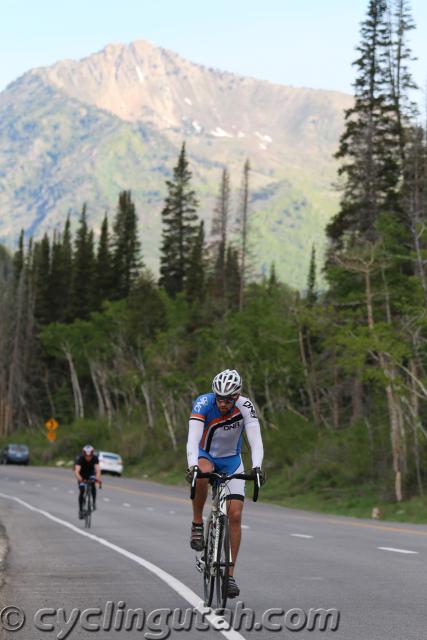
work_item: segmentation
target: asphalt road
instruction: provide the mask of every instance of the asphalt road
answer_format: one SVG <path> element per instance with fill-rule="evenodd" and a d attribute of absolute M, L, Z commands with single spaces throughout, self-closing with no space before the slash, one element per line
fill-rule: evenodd
<path fill-rule="evenodd" d="M 338 640 L 427 640 L 426 603 L 427 526 L 385 523 L 314 514 L 245 501 L 243 540 L 236 576 L 241 589 L 240 601 L 253 612 L 259 628 L 247 630 L 252 613 L 241 619 L 241 630 L 218 630 L 225 620 L 191 612 L 201 600 L 202 580 L 194 565 L 194 555 L 188 543 L 191 508 L 186 489 L 121 478 L 105 478 L 90 533 L 77 518 L 77 487 L 70 470 L 3 466 L 0 470 L 0 520 L 6 529 L 10 548 L 4 570 L 4 582 L 0 595 L 2 637 L 19 640 L 58 639 L 161 638 L 239 640 L 243 638 L 276 639 L 280 638 Z M 167 613 L 176 609 L 190 612 L 193 628 L 179 631 L 177 625 L 179 613 Z M 312 616 L 315 609 L 335 609 L 327 619 L 327 630 L 319 630 L 320 619 Z M 4 631 L 5 626 L 19 624 L 18 612 L 3 607 L 21 608 L 27 617 L 24 626 L 18 631 Z M 143 609 L 132 618 L 129 609 Z M 338 628 L 332 632 L 329 626 L 338 623 Z M 132 629 L 125 629 L 126 616 Z"/>

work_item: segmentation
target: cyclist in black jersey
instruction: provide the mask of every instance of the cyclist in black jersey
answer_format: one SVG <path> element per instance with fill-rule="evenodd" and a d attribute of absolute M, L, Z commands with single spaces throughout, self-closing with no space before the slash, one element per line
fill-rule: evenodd
<path fill-rule="evenodd" d="M 101 475 L 98 456 L 95 455 L 94 448 L 90 445 L 85 445 L 82 450 L 82 452 L 75 460 L 74 472 L 79 485 L 79 517 L 81 520 L 84 516 L 83 511 L 83 505 L 85 482 L 93 479 L 95 480 L 92 485 L 93 509 L 94 511 L 96 508 L 96 483 L 101 484 Z"/>

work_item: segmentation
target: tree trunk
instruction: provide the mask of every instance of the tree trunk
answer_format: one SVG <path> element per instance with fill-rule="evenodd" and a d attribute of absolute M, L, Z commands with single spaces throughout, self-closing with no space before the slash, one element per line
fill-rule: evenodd
<path fill-rule="evenodd" d="M 413 431 L 413 448 L 418 490 L 420 496 L 424 496 L 424 491 L 421 472 L 420 451 L 419 436 L 418 438 L 420 420 L 419 413 L 419 402 L 415 387 L 415 379 L 417 376 L 417 368 L 415 360 L 413 358 L 410 363 L 410 369 L 412 374 L 411 381 L 411 391 L 410 405 L 412 418 L 411 423 Z"/>
<path fill-rule="evenodd" d="M 49 381 L 49 373 L 47 368 L 46 366 L 44 373 L 45 373 L 44 377 L 44 381 L 46 392 L 47 397 L 49 402 L 50 412 L 51 410 L 51 416 L 55 416 L 56 415 L 56 411 L 53 399 L 50 388 Z"/>
<path fill-rule="evenodd" d="M 315 405 L 315 412 L 318 417 L 319 421 L 322 420 L 327 427 L 327 421 L 323 418 L 321 414 L 320 395 L 318 387 L 316 383 L 316 377 L 313 373 L 313 361 L 314 361 L 309 331 L 306 327 L 303 331 L 303 337 L 307 346 L 307 361 L 310 380 L 311 385 L 313 394 L 313 398 Z"/>
<path fill-rule="evenodd" d="M 95 391 L 97 399 L 98 405 L 98 414 L 100 418 L 104 417 L 106 413 L 104 401 L 100 388 L 100 386 L 98 382 L 97 367 L 96 363 L 89 358 L 88 359 L 88 363 L 92 381 Z"/>
<path fill-rule="evenodd" d="M 333 425 L 335 430 L 339 429 L 340 425 L 340 382 L 338 376 L 338 368 L 334 361 L 333 367 L 333 371 L 334 385 L 332 391 L 332 419 Z"/>
<path fill-rule="evenodd" d="M 150 430 L 154 430 L 154 422 L 152 410 L 151 405 L 151 399 L 149 393 L 148 386 L 142 383 L 141 384 L 141 390 L 144 397 L 146 407 L 148 424 Z"/>
<path fill-rule="evenodd" d="M 74 364 L 71 352 L 69 347 L 67 344 L 63 344 L 62 348 L 65 356 L 69 365 L 71 382 L 73 391 L 75 411 L 75 415 L 76 419 L 83 418 L 84 416 L 84 410 L 83 399 L 76 370 Z"/>
<path fill-rule="evenodd" d="M 161 402 L 166 422 L 168 430 L 169 435 L 172 443 L 173 449 L 176 453 L 177 449 L 177 443 L 175 434 L 171 419 L 171 417 L 163 400 Z"/>
<path fill-rule="evenodd" d="M 320 426 L 320 417 L 318 413 L 313 391 L 310 378 L 307 359 L 305 351 L 304 338 L 302 329 L 298 324 L 298 335 L 299 339 L 300 355 L 303 367 L 303 371 L 304 377 L 306 381 L 306 388 L 309 400 L 310 407 L 313 419 L 316 426 Z"/>
<path fill-rule="evenodd" d="M 359 375 L 353 379 L 352 392 L 352 414 L 350 422 L 353 424 L 360 420 L 364 419 L 364 406 L 363 385 L 361 381 Z"/>
<path fill-rule="evenodd" d="M 106 411 L 108 424 L 111 425 L 112 423 L 113 411 L 113 407 L 109 389 L 107 383 L 107 373 L 104 365 L 98 363 L 98 376 L 100 388 L 103 398 Z"/>
<path fill-rule="evenodd" d="M 395 495 L 397 502 L 401 502 L 403 498 L 402 491 L 402 479 L 401 456 L 401 426 L 399 418 L 399 411 L 393 391 L 392 383 L 390 381 L 386 386 L 386 394 L 388 406 L 390 425 L 390 433 L 392 452 L 393 469 L 395 476 Z M 382 368 L 389 381 L 392 375 L 386 364 L 384 355 L 381 354 L 380 358 Z"/>
<path fill-rule="evenodd" d="M 21 277 L 18 289 L 16 295 L 16 315 L 14 327 L 13 326 L 12 350 L 8 364 L 9 368 L 9 373 L 7 385 L 7 394 L 4 432 L 6 436 L 12 428 L 17 398 L 21 395 L 22 387 L 22 377 L 20 370 L 23 356 L 22 351 L 22 341 L 24 330 L 24 306 L 26 302 L 25 297 L 25 286 L 23 277 Z"/>
<path fill-rule="evenodd" d="M 264 377 L 265 385 L 264 383 L 265 392 L 266 404 L 271 417 L 274 413 L 274 409 L 270 392 L 269 380 L 268 375 L 268 371 L 264 371 Z"/>

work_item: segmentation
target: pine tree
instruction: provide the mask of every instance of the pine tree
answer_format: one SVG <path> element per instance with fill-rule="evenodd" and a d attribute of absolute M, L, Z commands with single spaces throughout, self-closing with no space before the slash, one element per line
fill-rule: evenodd
<path fill-rule="evenodd" d="M 65 320 L 69 317 L 72 282 L 73 252 L 71 230 L 70 216 L 68 215 L 65 223 L 61 241 L 61 289 L 58 291 L 57 302 L 60 313 L 61 321 Z"/>
<path fill-rule="evenodd" d="M 112 268 L 112 258 L 108 225 L 108 216 L 105 214 L 101 230 L 97 253 L 95 271 L 95 295 L 97 302 L 97 307 L 100 307 L 102 301 L 114 298 L 114 276 Z"/>
<path fill-rule="evenodd" d="M 28 242 L 27 252 L 24 261 L 24 268 L 25 276 L 27 280 L 30 284 L 31 289 L 33 289 L 34 277 L 34 243 L 31 235 Z"/>
<path fill-rule="evenodd" d="M 307 292 L 306 297 L 307 303 L 311 306 L 317 301 L 316 284 L 316 255 L 315 246 L 313 243 L 311 254 L 310 264 L 309 268 L 307 284 Z"/>
<path fill-rule="evenodd" d="M 239 251 L 233 246 L 229 245 L 227 248 L 225 268 L 227 286 L 226 293 L 227 304 L 229 309 L 235 309 L 239 308 L 239 305 L 241 286 L 240 287 L 241 278 L 239 262 Z"/>
<path fill-rule="evenodd" d="M 94 309 L 93 300 L 94 253 L 93 238 L 93 232 L 88 229 L 86 214 L 86 205 L 84 205 L 82 211 L 75 239 L 75 247 L 73 259 L 71 291 L 69 317 L 70 320 L 79 319 L 88 319 L 90 312 Z"/>
<path fill-rule="evenodd" d="M 425 265 L 425 257 L 427 249 L 427 235 L 425 230 L 427 221 L 427 145 L 425 137 L 425 133 L 421 127 L 413 127 L 406 132 L 405 158 L 403 165 L 403 172 L 404 178 L 401 193 L 401 197 L 404 227 L 408 232 L 409 238 L 405 238 L 405 242 L 413 252 L 414 262 L 414 271 L 420 281 L 426 303 L 427 303 L 427 275 Z"/>
<path fill-rule="evenodd" d="M 24 230 L 21 231 L 18 244 L 18 248 L 14 255 L 13 261 L 14 283 L 15 288 L 17 288 L 19 284 L 21 273 L 24 267 L 25 260 L 24 249 Z"/>
<path fill-rule="evenodd" d="M 401 164 L 405 161 L 407 138 L 406 133 L 417 114 L 417 108 L 414 102 L 409 98 L 409 92 L 417 88 L 409 69 L 408 62 L 414 59 L 408 44 L 408 35 L 415 27 L 411 14 L 408 0 L 394 0 L 394 10 L 390 12 L 389 19 L 390 46 L 389 51 L 389 74 L 391 101 L 391 107 L 393 111 L 396 123 L 395 134 L 398 140 Z"/>
<path fill-rule="evenodd" d="M 71 244 L 70 221 L 68 217 L 67 218 L 62 236 L 55 231 L 52 243 L 51 258 L 50 283 L 50 293 L 52 313 L 52 322 L 66 322 L 68 315 L 69 300 L 71 292 L 72 270 L 72 249 Z"/>
<path fill-rule="evenodd" d="M 397 193 L 399 180 L 398 151 L 395 120 L 393 116 L 390 98 L 389 68 L 390 34 L 387 22 L 387 6 L 385 0 L 370 0 L 366 19 L 361 25 L 361 42 L 358 48 L 359 56 L 354 63 L 358 72 L 355 84 L 355 105 L 346 111 L 345 118 L 346 125 L 336 157 L 344 161 L 338 173 L 344 178 L 343 194 L 339 212 L 327 228 L 328 237 L 339 247 L 346 238 L 359 237 L 369 240 L 374 240 L 376 236 L 375 225 L 380 212 L 385 209 L 393 212 L 397 206 Z"/>
<path fill-rule="evenodd" d="M 241 194 L 241 209 L 240 213 L 241 233 L 241 249 L 240 272 L 239 310 L 242 310 L 244 305 L 244 292 L 246 283 L 247 275 L 248 247 L 248 229 L 249 207 L 249 174 L 251 169 L 249 159 L 247 159 L 244 164 Z"/>
<path fill-rule="evenodd" d="M 204 255 L 205 249 L 204 221 L 200 221 L 198 233 L 194 240 L 193 246 L 191 249 L 187 276 L 185 282 L 185 289 L 188 300 L 192 301 L 202 302 L 205 297 L 205 282 L 206 272 Z"/>
<path fill-rule="evenodd" d="M 227 240 L 228 225 L 230 202 L 230 182 L 228 170 L 224 168 L 222 173 L 220 189 L 213 217 L 211 235 L 214 241 L 215 253 L 215 258 L 213 278 L 213 291 L 215 296 L 221 300 L 225 299 L 226 280 L 225 279 L 225 267 Z"/>
<path fill-rule="evenodd" d="M 399 219 L 413 237 L 413 207 L 408 202 L 408 193 L 412 189 L 407 183 L 414 185 L 412 173 L 414 159 L 418 154 L 418 150 L 414 153 L 419 135 L 419 128 L 413 124 L 418 114 L 417 106 L 410 98 L 410 92 L 417 88 L 412 78 L 408 63 L 413 59 L 408 42 L 409 34 L 415 27 L 407 0 L 393 0 L 393 11 L 390 11 L 389 26 L 391 37 L 389 56 L 391 106 L 395 120 L 395 133 L 399 150 L 399 167 L 403 181 L 403 185 L 400 191 L 400 202 Z M 410 239 L 406 244 L 407 248 L 417 248 Z"/>
<path fill-rule="evenodd" d="M 162 236 L 160 276 L 159 282 L 172 297 L 185 290 L 185 283 L 189 273 L 191 251 L 197 236 L 200 231 L 197 221 L 197 213 L 198 202 L 195 192 L 190 185 L 192 176 L 186 156 L 185 142 L 182 146 L 178 161 L 173 171 L 173 179 L 166 182 L 168 193 L 162 213 L 163 231 Z"/>
<path fill-rule="evenodd" d="M 278 284 L 278 280 L 276 270 L 275 264 L 276 263 L 272 262 L 270 267 L 270 271 L 267 286 L 269 292 L 272 293 L 274 292 Z"/>
<path fill-rule="evenodd" d="M 51 304 L 51 312 L 52 322 L 62 322 L 65 318 L 65 312 L 66 308 L 63 303 L 64 287 L 64 275 L 63 258 L 61 237 L 55 232 L 52 243 L 50 279 L 49 283 Z"/>
<path fill-rule="evenodd" d="M 122 191 L 119 196 L 117 211 L 113 226 L 113 236 L 112 240 L 113 252 L 112 258 L 114 279 L 114 297 L 120 299 L 128 297 L 129 293 L 139 274 L 142 266 L 141 252 L 141 248 L 138 236 L 138 224 L 135 206 L 132 200 L 130 191 Z"/>
<path fill-rule="evenodd" d="M 22 268 L 17 287 L 13 287 L 15 275 L 13 271 L 13 260 L 0 244 L 0 359 L 1 363 L 0 372 L 0 432 L 3 437 L 13 430 L 24 425 L 34 426 L 33 417 L 36 411 L 35 398 L 31 396 L 37 386 L 40 370 L 34 371 L 34 319 L 33 294 L 29 292 L 26 266 Z M 42 257 L 42 247 L 47 244 L 42 241 L 38 245 L 38 258 Z M 42 267 L 40 259 L 38 266 Z"/>
<path fill-rule="evenodd" d="M 50 279 L 50 265 L 51 255 L 50 242 L 47 234 L 45 234 L 41 241 L 37 242 L 34 247 L 33 265 L 35 300 L 35 317 L 39 325 L 50 324 L 52 317 Z"/>

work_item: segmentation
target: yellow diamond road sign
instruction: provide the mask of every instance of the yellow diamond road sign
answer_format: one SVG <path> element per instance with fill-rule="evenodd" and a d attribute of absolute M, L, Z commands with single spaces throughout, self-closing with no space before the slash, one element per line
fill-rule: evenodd
<path fill-rule="evenodd" d="M 47 435 L 48 440 L 51 442 L 55 441 L 57 437 L 57 434 L 53 431 L 48 431 L 46 435 Z"/>
<path fill-rule="evenodd" d="M 50 433 L 50 431 L 54 431 L 58 428 L 59 424 L 54 418 L 51 418 L 45 422 L 45 427 Z"/>

